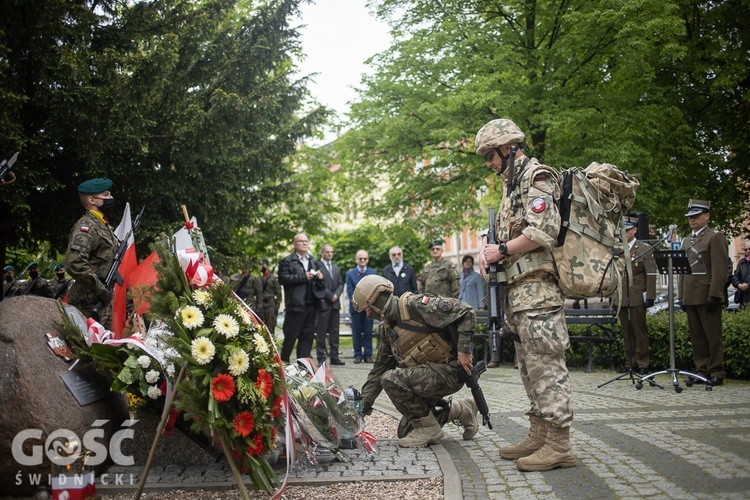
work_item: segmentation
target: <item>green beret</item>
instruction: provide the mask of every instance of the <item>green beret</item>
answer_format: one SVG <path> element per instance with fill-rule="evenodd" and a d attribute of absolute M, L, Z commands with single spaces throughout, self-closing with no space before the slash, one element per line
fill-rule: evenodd
<path fill-rule="evenodd" d="M 56 265 L 55 265 L 53 269 L 53 272 L 55 272 L 59 269 L 64 268 L 64 264 L 60 263 Z"/>
<path fill-rule="evenodd" d="M 29 263 L 25 270 L 28 270 L 33 267 L 39 267 L 39 264 L 36 262 L 33 262 Z"/>
<path fill-rule="evenodd" d="M 269 264 L 269 260 L 266 258 L 262 258 L 262 264 Z"/>
<path fill-rule="evenodd" d="M 4 268 L 4 270 L 5 272 L 10 271 L 14 271 L 14 270 L 13 266 L 9 265 L 6 265 Z"/>
<path fill-rule="evenodd" d="M 428 249 L 432 249 L 435 246 L 442 246 L 445 240 L 439 239 L 433 241 L 428 244 Z"/>
<path fill-rule="evenodd" d="M 106 178 L 94 178 L 83 182 L 78 187 L 78 192 L 85 194 L 95 194 L 104 192 L 110 190 L 114 182 Z"/>

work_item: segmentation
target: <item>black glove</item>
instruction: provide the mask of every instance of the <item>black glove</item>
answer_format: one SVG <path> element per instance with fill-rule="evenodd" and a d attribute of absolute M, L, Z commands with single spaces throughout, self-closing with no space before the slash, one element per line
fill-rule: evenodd
<path fill-rule="evenodd" d="M 684 304 L 683 304 L 681 300 L 678 300 L 677 303 L 680 309 L 684 312 L 686 312 L 686 308 Z"/>
<path fill-rule="evenodd" d="M 113 292 L 110 291 L 105 288 L 101 293 L 100 292 L 99 298 L 102 304 L 106 306 L 110 304 L 113 298 Z"/>
<path fill-rule="evenodd" d="M 721 302 L 721 298 L 710 296 L 708 296 L 707 299 L 706 310 L 708 313 L 712 313 L 716 311 L 720 308 Z"/>
<path fill-rule="evenodd" d="M 363 416 L 367 416 L 371 414 L 373 410 L 373 403 L 368 400 L 364 400 L 363 402 L 362 413 Z"/>
<path fill-rule="evenodd" d="M 654 306 L 654 300 L 652 299 L 646 299 L 645 303 L 645 307 L 646 309 L 650 308 Z"/>

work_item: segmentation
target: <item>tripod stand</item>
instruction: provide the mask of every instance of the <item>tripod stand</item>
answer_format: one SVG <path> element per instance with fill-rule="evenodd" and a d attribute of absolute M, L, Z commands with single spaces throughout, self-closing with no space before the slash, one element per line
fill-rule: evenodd
<path fill-rule="evenodd" d="M 631 278 L 628 270 L 629 266 L 625 266 L 625 285 L 626 293 L 625 304 L 619 304 L 619 307 L 625 307 L 627 329 L 628 335 L 625 336 L 626 341 L 627 361 L 627 370 L 614 378 L 597 386 L 599 388 L 629 376 L 631 382 L 637 389 L 641 389 L 643 385 L 643 379 L 640 375 L 633 371 L 635 357 L 634 353 L 635 349 L 635 335 L 633 331 L 631 301 L 630 292 Z M 631 262 L 634 262 L 664 240 L 661 240 L 650 247 L 637 256 L 632 258 Z M 652 386 L 656 386 L 662 389 L 664 388 L 652 380 L 646 381 Z M 622 326 L 623 322 L 621 319 L 620 323 Z"/>
<path fill-rule="evenodd" d="M 709 380 L 695 373 L 680 370 L 675 368 L 675 343 L 674 320 L 674 274 L 693 274 L 690 263 L 686 255 L 686 252 L 682 250 L 663 251 L 655 252 L 655 258 L 660 274 L 668 274 L 668 300 L 669 322 L 670 357 L 670 368 L 647 375 L 642 379 L 651 383 L 654 377 L 661 374 L 669 374 L 672 378 L 672 384 L 677 394 L 682 392 L 677 376 L 682 375 L 688 376 L 691 381 L 685 384 L 691 386 L 693 382 L 699 380 L 704 382 L 706 391 L 712 391 L 712 386 Z M 697 268 L 695 274 L 699 273 Z"/>

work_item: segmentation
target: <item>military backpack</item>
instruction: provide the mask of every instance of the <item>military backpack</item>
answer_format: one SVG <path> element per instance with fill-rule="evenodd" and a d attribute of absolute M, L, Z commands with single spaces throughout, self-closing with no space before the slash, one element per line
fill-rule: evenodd
<path fill-rule="evenodd" d="M 556 248 L 552 252 L 559 276 L 559 285 L 564 295 L 570 298 L 583 299 L 598 297 L 609 297 L 621 292 L 623 271 L 630 261 L 625 257 L 627 244 L 624 232 L 623 219 L 634 203 L 639 182 L 636 178 L 610 164 L 593 162 L 584 169 L 573 168 L 562 171 L 559 178 L 562 192 L 558 205 L 561 217 L 561 227 Z"/>

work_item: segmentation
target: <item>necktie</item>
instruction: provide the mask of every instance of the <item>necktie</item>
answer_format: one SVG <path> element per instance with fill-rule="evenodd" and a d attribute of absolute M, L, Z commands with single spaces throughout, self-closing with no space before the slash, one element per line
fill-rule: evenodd
<path fill-rule="evenodd" d="M 332 269 L 330 261 L 328 261 L 326 265 L 327 265 L 327 270 L 328 268 L 329 275 L 332 275 Z"/>

